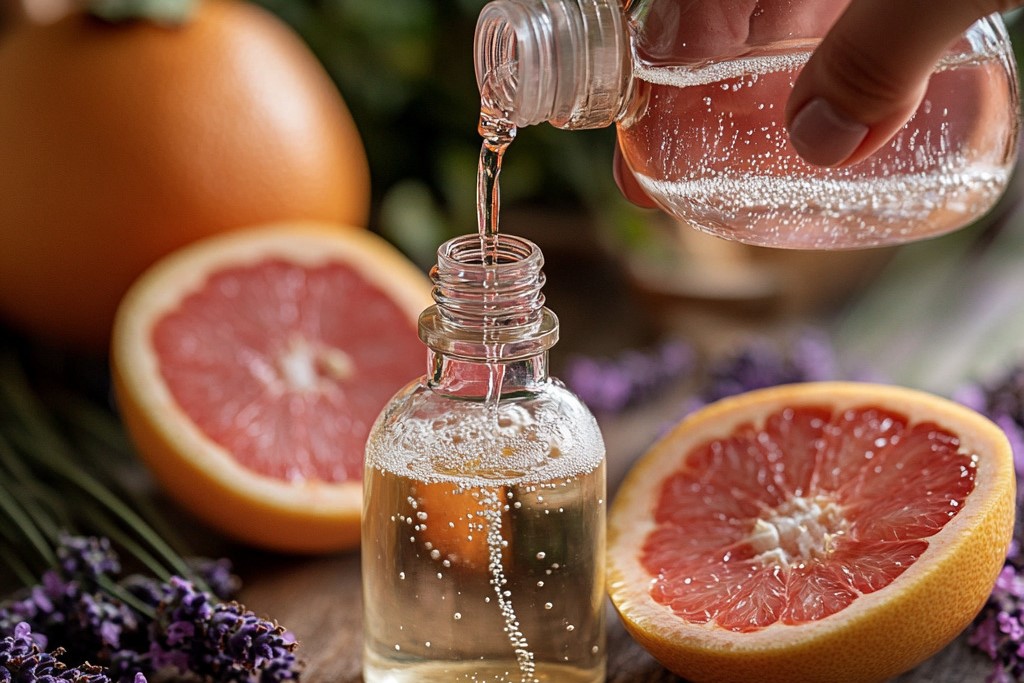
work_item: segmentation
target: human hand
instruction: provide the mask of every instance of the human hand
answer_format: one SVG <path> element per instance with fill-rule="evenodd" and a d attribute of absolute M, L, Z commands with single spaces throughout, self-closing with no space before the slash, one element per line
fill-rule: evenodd
<path fill-rule="evenodd" d="M 975 21 L 991 13 L 1005 11 L 1023 4 L 1023 0 L 853 0 L 814 52 L 797 80 L 786 109 L 786 123 L 793 146 L 805 160 L 820 166 L 838 166 L 856 163 L 876 151 L 904 125 L 920 103 L 932 70 L 950 44 Z"/>
<path fill-rule="evenodd" d="M 915 111 L 926 89 L 929 76 L 947 47 L 975 21 L 988 14 L 1024 4 L 1024 0 L 852 0 L 843 12 L 827 17 L 828 9 L 843 3 L 806 1 L 807 11 L 794 22 L 790 2 L 773 17 L 773 0 L 720 0 L 723 4 L 713 21 L 701 21 L 702 2 L 685 5 L 685 19 L 679 4 L 670 2 L 655 3 L 655 8 L 671 8 L 648 25 L 664 27 L 668 22 L 721 27 L 696 40 L 691 36 L 666 41 L 667 30 L 640 37 L 639 48 L 656 62 L 678 50 L 680 44 L 718 54 L 729 53 L 733 44 L 746 44 L 758 30 L 762 36 L 816 30 L 821 36 L 820 21 L 824 19 L 831 28 L 805 66 L 788 100 L 784 119 L 794 148 L 807 161 L 818 166 L 841 166 L 855 163 L 874 153 L 891 138 Z M 640 206 L 655 207 L 639 186 L 617 147 L 614 162 L 615 180 L 626 197 Z M 703 3 L 711 8 L 717 3 Z"/>

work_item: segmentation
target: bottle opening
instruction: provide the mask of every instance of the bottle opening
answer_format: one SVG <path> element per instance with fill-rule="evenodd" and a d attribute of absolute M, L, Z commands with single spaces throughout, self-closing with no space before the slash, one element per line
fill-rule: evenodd
<path fill-rule="evenodd" d="M 503 16 L 480 26 L 481 34 L 476 41 L 477 57 L 475 63 L 478 88 L 481 94 L 482 106 L 500 115 L 506 115 L 514 109 L 515 97 L 519 84 L 518 44 L 514 29 Z"/>
<path fill-rule="evenodd" d="M 448 271 L 455 270 L 460 266 L 465 267 L 477 266 L 482 270 L 501 269 L 500 275 L 504 277 L 526 275 L 537 275 L 542 278 L 543 255 L 538 246 L 529 240 L 513 235 L 497 234 L 493 255 L 496 260 L 494 264 L 484 263 L 485 254 L 478 234 L 456 237 L 442 244 L 438 251 L 437 277 L 445 277 L 449 275 Z M 511 266 L 519 263 L 520 267 L 514 271 L 501 266 Z M 520 269 L 527 272 L 519 273 Z"/>
<path fill-rule="evenodd" d="M 544 306 L 543 254 L 537 245 L 521 237 L 499 234 L 485 261 L 485 252 L 478 234 L 455 237 L 439 247 L 437 265 L 430 270 L 435 303 L 420 316 L 419 332 L 421 339 L 433 350 L 468 359 L 494 361 L 514 360 L 543 352 L 557 341 L 558 331 L 557 317 Z"/>

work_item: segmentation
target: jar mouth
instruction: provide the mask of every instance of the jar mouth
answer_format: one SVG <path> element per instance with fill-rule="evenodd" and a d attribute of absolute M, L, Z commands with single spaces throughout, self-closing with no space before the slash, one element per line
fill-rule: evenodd
<path fill-rule="evenodd" d="M 530 240 L 514 235 L 498 233 L 490 244 L 494 245 L 486 252 L 482 240 L 478 234 L 469 234 L 457 236 L 446 241 L 437 250 L 438 262 L 434 269 L 443 272 L 459 269 L 465 269 L 476 274 L 498 269 L 509 270 L 511 266 L 539 271 L 543 265 L 543 255 L 539 247 Z M 494 263 L 486 263 L 485 255 L 493 255 Z"/>
<path fill-rule="evenodd" d="M 543 352 L 557 341 L 557 319 L 546 306 L 542 289 L 546 279 L 542 271 L 543 255 L 538 246 L 525 238 L 500 234 L 486 243 L 493 248 L 485 252 L 485 246 L 479 235 L 471 234 L 450 239 L 439 247 L 437 265 L 431 269 L 430 276 L 434 284 L 432 294 L 436 303 L 420 316 L 419 333 L 422 340 L 434 350 L 464 358 L 486 361 L 514 360 Z"/>

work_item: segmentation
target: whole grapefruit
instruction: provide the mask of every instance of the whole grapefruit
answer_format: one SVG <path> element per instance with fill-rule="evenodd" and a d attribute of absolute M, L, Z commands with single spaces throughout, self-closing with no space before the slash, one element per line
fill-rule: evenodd
<path fill-rule="evenodd" d="M 0 224 L 4 236 L 0 257 L 0 319 L 32 335 L 95 351 L 105 349 L 117 304 L 133 280 L 160 257 L 203 236 L 246 226 L 295 219 L 316 219 L 342 225 L 365 225 L 369 204 L 369 173 L 364 148 L 346 105 L 319 62 L 295 34 L 273 15 L 251 4 L 234 0 L 201 0 L 189 20 L 173 27 L 140 20 L 109 23 L 79 12 L 47 25 L 20 24 L 0 44 Z"/>

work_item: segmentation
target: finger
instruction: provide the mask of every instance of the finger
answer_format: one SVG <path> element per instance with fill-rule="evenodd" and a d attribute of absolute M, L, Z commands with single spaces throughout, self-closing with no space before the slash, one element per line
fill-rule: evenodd
<path fill-rule="evenodd" d="M 1023 3 L 1003 0 L 853 0 L 813 54 L 797 80 L 787 106 L 786 121 L 794 148 L 808 161 L 825 167 L 855 163 L 877 150 L 910 118 L 923 96 L 930 73 L 951 43 L 979 17 Z"/>
<path fill-rule="evenodd" d="M 617 185 L 624 196 L 633 203 L 643 208 L 656 208 L 657 206 L 644 191 L 631 171 L 621 153 L 620 148 L 616 144 L 613 159 L 613 176 Z"/>
<path fill-rule="evenodd" d="M 746 44 L 752 46 L 779 44 L 788 41 L 822 37 L 836 21 L 849 2 L 832 0 L 802 0 L 798 2 L 791 0 L 759 0 L 749 19 L 749 33 Z"/>
<path fill-rule="evenodd" d="M 741 52 L 746 45 L 751 22 L 751 16 L 759 3 L 755 0 L 690 0 L 686 2 L 669 0 L 650 3 L 645 7 L 646 18 L 634 28 L 633 43 L 637 54 L 642 61 L 652 64 L 666 63 L 673 64 L 723 57 Z"/>

